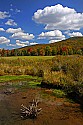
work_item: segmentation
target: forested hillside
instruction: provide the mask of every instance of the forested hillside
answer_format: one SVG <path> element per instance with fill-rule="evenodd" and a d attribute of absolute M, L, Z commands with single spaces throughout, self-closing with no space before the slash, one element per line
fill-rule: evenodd
<path fill-rule="evenodd" d="M 29 46 L 17 49 L 10 50 L 6 50 L 2 49 L 0 51 L 0 56 L 49 56 L 53 55 L 51 56 L 58 55 L 71 55 L 76 54 L 83 55 L 83 37 L 73 37 L 59 42 L 48 44 L 40 44 L 32 46 Z"/>

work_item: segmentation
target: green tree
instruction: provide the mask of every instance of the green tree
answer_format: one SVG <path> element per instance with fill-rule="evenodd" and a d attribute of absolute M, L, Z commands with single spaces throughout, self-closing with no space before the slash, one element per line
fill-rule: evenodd
<path fill-rule="evenodd" d="M 82 55 L 82 51 L 83 50 L 79 49 L 77 50 L 77 54 Z"/>
<path fill-rule="evenodd" d="M 51 47 L 50 46 L 46 46 L 45 51 L 45 56 L 50 56 L 51 54 Z"/>
<path fill-rule="evenodd" d="M 52 49 L 52 53 L 53 57 L 55 55 L 57 55 L 57 49 L 55 48 Z"/>

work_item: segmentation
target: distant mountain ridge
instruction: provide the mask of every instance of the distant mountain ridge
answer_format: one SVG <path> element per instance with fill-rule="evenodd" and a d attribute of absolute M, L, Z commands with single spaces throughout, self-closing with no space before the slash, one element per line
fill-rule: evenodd
<path fill-rule="evenodd" d="M 53 47 L 55 46 L 56 47 L 71 46 L 73 49 L 73 47 L 76 48 L 83 48 L 83 37 L 70 37 L 72 38 L 68 38 L 68 39 L 57 42 L 53 43 L 45 44 L 40 44 L 29 46 L 23 47 L 18 49 L 20 50 L 24 50 L 22 49 L 26 50 L 30 48 L 31 48 L 35 49 L 44 47 L 48 46 Z"/>

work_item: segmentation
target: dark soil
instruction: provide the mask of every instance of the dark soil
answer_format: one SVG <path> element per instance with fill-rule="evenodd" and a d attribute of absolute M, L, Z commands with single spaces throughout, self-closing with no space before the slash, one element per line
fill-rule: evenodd
<path fill-rule="evenodd" d="M 20 90 L 16 89 L 13 90 L 13 94 L 12 92 L 8 93 L 3 93 L 5 92 L 5 88 L 1 88 L 3 89 L 0 89 L 0 125 L 82 125 L 83 123 L 83 113 L 81 112 L 80 105 L 76 103 L 71 103 L 64 98 L 57 98 L 51 95 L 51 96 L 42 96 L 43 91 L 46 91 L 48 94 L 49 95 L 50 91 L 49 89 L 45 90 L 46 89 L 36 88 L 32 88 L 24 89 Z M 40 113 L 36 119 L 24 119 L 26 120 L 21 119 L 20 108 L 21 108 L 21 104 L 23 104 L 27 106 L 31 103 L 28 103 L 34 99 L 38 99 L 40 102 L 38 106 L 40 108 L 42 108 L 42 112 Z"/>

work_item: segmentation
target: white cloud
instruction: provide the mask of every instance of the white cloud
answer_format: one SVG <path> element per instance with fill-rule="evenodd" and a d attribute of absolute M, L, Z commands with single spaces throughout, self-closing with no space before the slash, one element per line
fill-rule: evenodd
<path fill-rule="evenodd" d="M 82 33 L 78 32 L 72 32 L 74 33 L 69 33 L 67 34 L 71 37 L 74 37 L 81 36 L 79 37 L 83 36 Z"/>
<path fill-rule="evenodd" d="M 53 43 L 58 42 L 63 40 L 50 40 L 49 43 Z"/>
<path fill-rule="evenodd" d="M 43 31 L 41 34 L 40 34 L 38 39 L 53 39 L 60 40 L 65 39 L 65 37 L 60 30 L 56 30 L 52 31 L 49 31 L 44 33 Z"/>
<path fill-rule="evenodd" d="M 15 33 L 22 32 L 24 31 L 20 28 L 14 29 L 15 28 L 10 28 L 5 31 L 8 33 Z"/>
<path fill-rule="evenodd" d="M 18 9 L 14 10 L 17 12 L 15 13 L 20 13 L 22 11 Z"/>
<path fill-rule="evenodd" d="M 21 40 L 21 43 L 25 44 L 29 44 L 29 41 L 22 42 Z"/>
<path fill-rule="evenodd" d="M 18 40 L 16 40 L 16 46 L 23 47 L 31 45 L 34 45 L 39 44 L 37 42 L 33 42 L 29 43 L 29 41 L 25 41 L 25 42 Z"/>
<path fill-rule="evenodd" d="M 5 11 L 4 12 L 0 11 L 0 19 L 6 19 L 4 18 L 10 17 L 9 13 Z"/>
<path fill-rule="evenodd" d="M 18 40 L 17 39 L 15 44 L 13 44 L 11 43 L 6 46 L 9 46 L 14 47 L 18 46 L 22 47 L 27 46 L 29 45 L 29 41 L 25 41 L 25 42 Z"/>
<path fill-rule="evenodd" d="M 32 40 L 35 36 L 33 34 L 25 33 L 24 32 L 21 28 L 13 29 L 15 28 L 10 28 L 5 31 L 8 33 L 12 33 L 12 34 L 11 38 L 25 40 Z"/>
<path fill-rule="evenodd" d="M 8 44 L 7 46 L 15 47 L 17 45 L 15 44 Z"/>
<path fill-rule="evenodd" d="M 29 42 L 29 41 L 24 42 L 19 40 L 16 40 L 16 45 L 21 47 L 28 46 Z"/>
<path fill-rule="evenodd" d="M 83 28 L 83 13 L 78 13 L 75 11 L 76 10 L 71 8 L 65 7 L 61 6 L 63 5 L 58 4 L 58 5 L 47 7 L 46 7 L 42 10 L 43 9 L 36 10 L 38 11 L 34 13 L 33 20 L 35 20 L 35 22 L 40 23 L 46 25 L 45 28 L 47 30 L 52 30 L 56 29 L 63 30 L 81 30 L 79 29 Z"/>
<path fill-rule="evenodd" d="M 16 39 L 29 40 L 31 40 L 35 37 L 33 36 L 35 35 L 26 33 L 20 32 L 16 32 L 18 33 L 15 33 L 10 37 Z"/>
<path fill-rule="evenodd" d="M 11 8 L 13 5 L 14 4 L 10 4 Z"/>
<path fill-rule="evenodd" d="M 12 7 L 10 10 L 11 11 L 13 11 Z"/>
<path fill-rule="evenodd" d="M 0 38 L 0 44 L 6 44 L 10 43 L 10 39 L 7 38 L 3 36 L 1 37 Z"/>
<path fill-rule="evenodd" d="M 30 45 L 35 45 L 39 43 L 36 42 L 31 42 Z"/>
<path fill-rule="evenodd" d="M 0 28 L 0 31 L 3 31 L 1 32 L 6 31 L 2 28 Z"/>
<path fill-rule="evenodd" d="M 28 45 L 21 43 L 16 43 L 17 46 L 24 47 Z"/>
<path fill-rule="evenodd" d="M 10 19 L 4 24 L 12 26 L 17 26 L 17 25 L 16 21 L 15 23 L 13 19 Z"/>
<path fill-rule="evenodd" d="M 10 9 L 11 12 L 13 12 L 13 14 L 16 14 L 21 12 L 21 10 L 16 8 L 17 9 L 13 8 L 13 4 Z"/>

